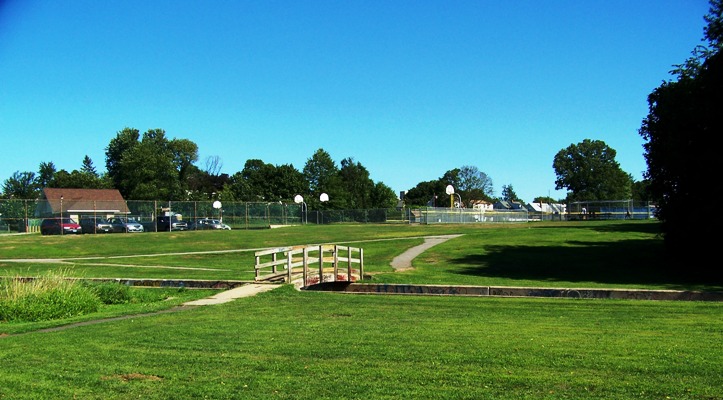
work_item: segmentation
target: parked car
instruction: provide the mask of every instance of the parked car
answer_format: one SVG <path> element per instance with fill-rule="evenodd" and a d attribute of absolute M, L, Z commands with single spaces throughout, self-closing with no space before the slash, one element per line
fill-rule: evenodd
<path fill-rule="evenodd" d="M 132 218 L 114 217 L 109 219 L 110 222 L 114 224 L 118 224 L 123 226 L 123 231 L 128 233 L 137 232 L 144 232 L 144 228 L 143 225 Z"/>
<path fill-rule="evenodd" d="M 219 220 L 215 219 L 203 218 L 189 224 L 189 230 L 231 230 L 230 226 L 223 223 Z"/>
<path fill-rule="evenodd" d="M 112 217 L 107 220 L 110 225 L 111 223 L 112 229 L 112 231 L 116 233 L 126 233 L 127 231 L 126 225 L 124 221 L 121 219 L 117 217 Z"/>
<path fill-rule="evenodd" d="M 83 233 L 89 234 L 98 233 L 110 233 L 114 230 L 111 225 L 105 218 L 99 217 L 81 217 L 79 223 L 80 227 L 81 226 Z"/>
<path fill-rule="evenodd" d="M 46 218 L 41 222 L 40 229 L 42 235 L 65 234 L 81 234 L 82 230 L 81 226 L 76 221 L 71 218 L 63 217 L 65 218 Z"/>
<path fill-rule="evenodd" d="M 188 225 L 185 221 L 181 220 L 178 216 L 174 215 L 175 216 L 163 216 L 157 217 L 156 223 L 158 231 L 168 231 L 172 230 L 175 231 L 179 231 L 188 230 Z"/>

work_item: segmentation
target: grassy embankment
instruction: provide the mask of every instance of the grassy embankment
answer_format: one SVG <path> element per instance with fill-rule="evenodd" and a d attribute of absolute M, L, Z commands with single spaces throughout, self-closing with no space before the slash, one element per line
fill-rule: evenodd
<path fill-rule="evenodd" d="M 723 399 L 723 307 L 718 303 L 597 300 L 348 295 L 299 291 L 286 287 L 226 304 L 140 318 L 131 318 L 48 333 L 37 332 L 1 338 L 0 398 L 309 398 L 398 398 L 593 399 L 630 398 Z M 520 226 L 379 226 L 295 227 L 269 231 L 193 232 L 64 238 L 0 237 L 0 258 L 60 258 L 134 255 L 123 259 L 74 260 L 62 266 L 81 276 L 234 279 L 252 278 L 253 251 L 244 249 L 308 243 L 352 243 L 365 249 L 365 268 L 377 282 L 395 282 L 564 287 L 609 287 L 720 290 L 710 283 L 681 280 L 656 268 L 663 258 L 654 222 L 527 224 Z M 463 236 L 438 245 L 419 257 L 410 271 L 393 272 L 389 266 L 391 258 L 423 240 L 414 237 L 462 232 Z M 0 262 L 2 275 L 37 274 L 60 267 L 56 264 L 39 261 L 27 264 Z M 185 254 L 206 250 L 235 250 L 229 253 Z"/>

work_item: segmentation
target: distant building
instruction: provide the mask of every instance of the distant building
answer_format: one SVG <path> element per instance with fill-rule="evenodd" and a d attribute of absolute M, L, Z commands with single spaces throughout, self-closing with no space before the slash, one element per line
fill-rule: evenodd
<path fill-rule="evenodd" d="M 528 203 L 526 206 L 529 212 L 533 212 L 549 214 L 566 214 L 566 205 L 558 203 L 544 203 L 534 202 L 532 203 Z"/>
<path fill-rule="evenodd" d="M 471 207 L 476 210 L 488 211 L 492 211 L 494 209 L 494 205 L 491 203 L 487 201 L 483 200 L 472 200 L 471 202 L 470 200 Z"/>
<path fill-rule="evenodd" d="M 84 215 L 100 215 L 104 216 L 125 215 L 130 214 L 130 211 L 125 200 L 117 189 L 85 189 L 63 188 L 45 188 L 38 203 L 35 214 L 38 218 L 63 215 L 76 219 Z"/>
<path fill-rule="evenodd" d="M 493 209 L 500 210 L 527 210 L 527 209 L 524 204 L 516 201 L 499 200 L 493 205 Z"/>

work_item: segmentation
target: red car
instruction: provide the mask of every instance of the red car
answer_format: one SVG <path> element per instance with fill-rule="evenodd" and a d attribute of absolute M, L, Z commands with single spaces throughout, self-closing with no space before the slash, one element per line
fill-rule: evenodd
<path fill-rule="evenodd" d="M 71 218 L 47 218 L 42 221 L 40 227 L 40 231 L 42 235 L 63 234 L 81 234 L 82 232 L 81 226 L 75 221 Z"/>

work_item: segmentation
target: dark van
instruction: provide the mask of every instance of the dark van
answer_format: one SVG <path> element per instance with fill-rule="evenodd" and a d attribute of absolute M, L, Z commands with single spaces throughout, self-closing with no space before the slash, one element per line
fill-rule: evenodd
<path fill-rule="evenodd" d="M 158 231 L 181 231 L 188 230 L 188 226 L 186 222 L 180 219 L 176 215 L 172 216 L 162 216 L 158 217 L 156 222 Z"/>

